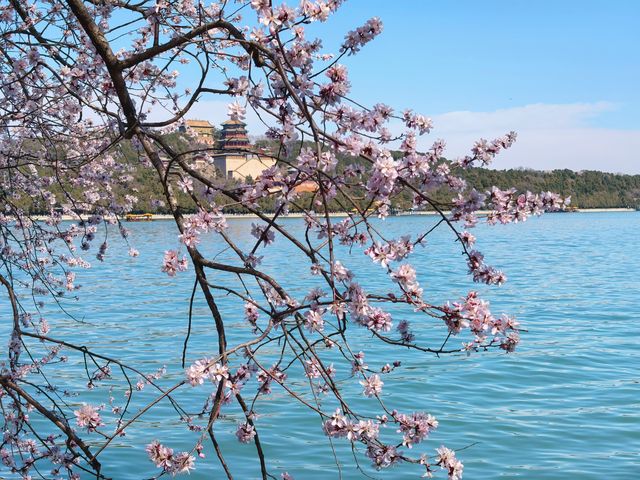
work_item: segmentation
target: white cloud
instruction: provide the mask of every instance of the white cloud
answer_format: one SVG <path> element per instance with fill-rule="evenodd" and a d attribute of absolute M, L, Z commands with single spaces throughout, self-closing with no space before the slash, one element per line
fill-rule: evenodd
<path fill-rule="evenodd" d="M 545 170 L 559 168 L 568 168 L 574 170 L 598 170 L 640 174 L 640 130 L 621 130 L 594 127 L 589 124 L 603 112 L 614 110 L 616 105 L 604 102 L 586 104 L 537 104 L 486 112 L 450 112 L 433 117 L 435 128 L 430 136 L 422 139 L 421 148 L 427 148 L 433 138 L 443 138 L 447 143 L 446 155 L 450 158 L 467 154 L 474 142 L 480 138 L 492 139 L 515 129 L 519 138 L 512 148 L 500 154 L 491 166 L 499 169 L 523 167 Z"/>
<path fill-rule="evenodd" d="M 596 117 L 603 112 L 615 110 L 615 105 L 608 102 L 598 102 L 596 103 L 561 104 L 534 104 L 518 107 L 498 110 L 491 112 L 478 112 L 464 111 L 450 112 L 435 116 L 434 120 L 438 128 L 446 132 L 475 132 L 480 129 L 487 130 L 493 130 L 534 129 L 547 129 L 566 128 L 586 125 L 588 120 Z"/>

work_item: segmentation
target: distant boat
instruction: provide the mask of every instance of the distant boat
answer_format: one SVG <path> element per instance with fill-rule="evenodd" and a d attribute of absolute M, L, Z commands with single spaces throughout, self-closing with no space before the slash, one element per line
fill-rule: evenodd
<path fill-rule="evenodd" d="M 153 219 L 153 214 L 149 213 L 146 213 L 142 214 L 126 214 L 125 219 L 127 221 L 137 222 L 138 221 L 152 221 Z"/>

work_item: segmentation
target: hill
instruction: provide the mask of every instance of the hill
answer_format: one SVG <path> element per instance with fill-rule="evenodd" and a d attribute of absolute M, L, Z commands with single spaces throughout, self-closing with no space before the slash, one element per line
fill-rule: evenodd
<path fill-rule="evenodd" d="M 473 168 L 455 172 L 478 190 L 483 191 L 489 190 L 494 185 L 502 189 L 514 187 L 521 192 L 527 191 L 538 192 L 549 191 L 558 193 L 564 197 L 571 196 L 573 206 L 580 208 L 601 208 L 640 207 L 640 175 L 615 174 L 596 171 L 585 171 L 577 172 L 566 169 L 547 171 L 539 171 L 531 169 L 519 169 L 497 170 L 482 168 Z M 132 167 L 133 187 L 130 191 L 122 192 L 122 196 L 128 193 L 135 195 L 139 200 L 134 208 L 134 212 L 168 213 L 166 206 L 152 200 L 164 198 L 155 173 L 146 162 L 140 162 L 135 150 L 128 145 L 123 145 L 120 150 L 121 156 Z M 192 139 L 185 134 L 175 133 L 164 137 L 175 151 L 184 152 L 197 148 Z M 24 196 L 18 203 L 20 207 L 35 213 L 46 213 L 43 208 L 46 203 L 41 199 L 32 198 L 29 202 Z M 405 191 L 393 198 L 393 207 L 399 210 L 409 210 L 412 205 L 411 193 Z M 333 211 L 352 210 L 349 202 L 339 196 L 329 205 Z M 442 204 L 446 204 L 451 201 L 451 191 L 433 191 L 431 197 Z M 352 198 L 357 198 L 362 207 L 366 204 L 366 191 L 354 187 L 351 191 Z M 299 143 L 292 147 L 286 160 L 293 164 L 300 148 Z M 355 160 L 350 157 L 339 157 L 337 167 L 339 171 Z M 305 193 L 299 201 L 300 205 L 308 206 L 312 199 L 311 194 Z M 273 209 L 272 201 L 266 199 L 259 202 L 264 210 L 269 211 Z M 191 204 L 186 195 L 179 193 L 180 203 L 186 205 Z M 258 146 L 274 147 L 265 141 L 257 141 Z M 228 212 L 241 213 L 243 209 L 226 208 Z M 393 152 L 395 157 L 399 157 L 401 152 Z M 220 198 L 221 205 L 227 202 Z M 64 199 L 64 194 L 56 197 Z M 297 211 L 294 206 L 290 211 Z"/>

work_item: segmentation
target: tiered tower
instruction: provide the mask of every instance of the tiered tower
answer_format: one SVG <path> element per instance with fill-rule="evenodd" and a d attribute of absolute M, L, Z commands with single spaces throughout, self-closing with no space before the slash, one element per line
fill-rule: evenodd
<path fill-rule="evenodd" d="M 222 124 L 222 129 L 220 143 L 220 148 L 227 151 L 239 151 L 248 150 L 250 146 L 249 139 L 247 135 L 246 124 L 240 121 L 234 120 L 228 120 Z"/>

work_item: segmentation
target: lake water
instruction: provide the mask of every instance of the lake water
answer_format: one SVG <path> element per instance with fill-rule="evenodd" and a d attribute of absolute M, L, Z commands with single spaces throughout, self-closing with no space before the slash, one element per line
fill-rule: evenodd
<path fill-rule="evenodd" d="M 640 213 L 549 214 L 518 225 L 476 228 L 479 244 L 489 263 L 506 271 L 509 281 L 499 288 L 477 286 L 466 274 L 466 265 L 445 229 L 435 232 L 424 249 L 418 249 L 409 261 L 420 269 L 420 281 L 430 302 L 454 301 L 474 288 L 491 302 L 493 314 L 513 313 L 527 330 L 516 353 L 491 352 L 438 357 L 385 346 L 373 348 L 365 329 L 352 328 L 354 349 L 367 348 L 369 365 L 378 367 L 391 360 L 400 360 L 403 366 L 385 377 L 385 403 L 401 411 L 428 411 L 441 422 L 438 429 L 414 450 L 431 454 L 442 444 L 459 451 L 466 479 L 522 478 L 527 479 L 640 479 L 640 292 Z M 48 315 L 53 337 L 67 336 L 104 354 L 117 356 L 150 373 L 166 364 L 168 375 L 160 382 L 167 386 L 184 377 L 180 361 L 187 320 L 188 299 L 193 285 L 193 269 L 172 279 L 159 271 L 163 250 L 178 247 L 174 224 L 167 222 L 129 224 L 132 244 L 140 250 L 140 258 L 129 258 L 114 234 L 106 262 L 79 274 L 79 301 L 67 300 L 64 306 L 85 324 L 56 313 Z M 292 402 L 279 388 L 257 403 L 258 425 L 271 473 L 278 476 L 286 470 L 299 480 L 340 478 L 331 447 L 322 433 L 318 416 Z M 160 404 L 101 455 L 105 475 L 118 479 L 144 479 L 158 473 L 144 453 L 144 445 L 156 438 L 178 451 L 192 447 L 198 434 L 188 432 L 167 403 Z M 223 452 L 236 479 L 251 479 L 260 476 L 253 445 L 238 444 L 234 434 L 240 411 L 231 407 L 216 427 Z M 307 268 L 284 241 L 277 241 L 265 251 L 266 269 L 297 295 L 303 296 L 313 284 Z M 217 352 L 215 332 L 202 297 L 195 301 L 192 338 L 188 352 L 188 362 Z M 69 352 L 69 365 L 50 374 L 55 381 L 82 395 L 68 399 L 71 406 L 78 402 L 105 403 L 109 399 L 104 387 L 86 393 L 79 373 L 81 357 Z M 251 336 L 239 303 L 223 297 L 218 298 L 232 342 Z M 339 252 L 364 287 L 373 288 L 383 273 L 356 248 L 352 256 Z M 431 216 L 391 217 L 380 228 L 395 237 L 436 221 Z M 224 478 L 210 443 L 205 443 L 206 459 L 199 459 L 190 478 Z M 363 478 L 344 439 L 334 441 L 343 479 Z M 402 465 L 380 473 L 370 468 L 364 455 L 357 456 L 365 472 L 375 478 L 418 478 L 422 471 Z M 177 397 L 190 411 L 197 411 L 211 389 L 184 387 Z M 442 342 L 444 327 L 412 318 L 418 338 Z M 248 245 L 251 219 L 230 219 L 231 235 Z M 132 411 L 156 397 L 149 387 L 134 393 Z M 361 390 L 345 383 L 346 392 L 365 411 L 372 401 L 362 397 Z M 110 381 L 117 404 L 123 404 L 123 383 Z M 304 226 L 301 219 L 285 219 L 286 228 L 299 234 Z M 0 332 L 7 339 L 8 317 L 3 299 Z M 203 249 L 212 254 L 218 251 L 219 242 L 212 235 Z M 233 278 L 211 274 L 211 282 L 233 282 Z M 349 368 L 343 365 L 336 378 L 347 379 Z M 0 465 L 0 479 L 9 477 Z M 255 382 L 245 387 L 255 392 Z"/>

